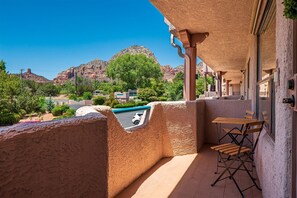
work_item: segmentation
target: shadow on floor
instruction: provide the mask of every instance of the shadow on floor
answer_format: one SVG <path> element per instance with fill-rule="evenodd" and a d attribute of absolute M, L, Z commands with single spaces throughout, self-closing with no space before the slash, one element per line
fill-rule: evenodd
<path fill-rule="evenodd" d="M 223 197 L 229 198 L 236 197 L 241 197 L 232 180 L 227 179 L 219 182 L 212 188 L 211 185 L 218 175 L 214 174 L 216 166 L 217 153 L 211 150 L 209 145 L 204 145 L 198 155 L 194 154 L 191 155 L 177 156 L 173 158 L 164 158 L 151 169 L 118 195 L 118 197 L 139 197 L 143 198 L 148 197 L 160 198 L 171 197 L 175 198 L 186 197 L 197 197 L 201 198 Z M 235 177 L 239 184 L 243 188 L 252 184 L 245 172 L 239 171 Z M 259 191 L 254 187 L 244 192 L 245 197 L 253 197 L 257 198 L 262 196 L 260 191 Z"/>

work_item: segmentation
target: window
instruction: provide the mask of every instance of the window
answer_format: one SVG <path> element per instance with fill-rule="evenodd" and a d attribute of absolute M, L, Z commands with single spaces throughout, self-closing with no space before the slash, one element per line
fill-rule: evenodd
<path fill-rule="evenodd" d="M 258 119 L 265 121 L 265 127 L 269 134 L 274 138 L 275 134 L 275 87 L 273 75 L 276 68 L 276 28 L 275 5 L 275 1 L 268 1 L 263 19 L 262 20 L 258 33 L 258 40 L 257 44 L 258 54 L 257 80 L 257 113 Z"/>

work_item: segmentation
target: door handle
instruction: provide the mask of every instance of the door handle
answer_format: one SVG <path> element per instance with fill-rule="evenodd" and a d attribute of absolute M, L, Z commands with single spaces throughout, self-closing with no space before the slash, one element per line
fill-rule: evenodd
<path fill-rule="evenodd" d="M 291 98 L 283 98 L 283 103 L 290 104 L 292 108 L 293 107 L 295 106 L 295 98 L 292 94 Z"/>

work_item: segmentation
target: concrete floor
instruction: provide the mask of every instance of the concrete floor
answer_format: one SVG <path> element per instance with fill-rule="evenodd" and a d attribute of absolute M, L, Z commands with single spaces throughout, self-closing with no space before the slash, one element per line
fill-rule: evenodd
<path fill-rule="evenodd" d="M 241 197 L 233 181 L 228 179 L 219 182 L 213 187 L 211 187 L 211 183 L 219 176 L 214 173 L 216 166 L 217 153 L 211 150 L 209 145 L 205 145 L 199 154 L 194 154 L 174 157 L 172 158 L 165 158 L 161 160 L 153 167 L 127 188 L 116 197 L 123 198 L 133 197 L 138 198 L 163 198 L 167 197 L 180 198 L 210 198 L 217 197 L 224 198 Z M 248 187 L 252 184 L 246 172 L 239 170 L 235 177 L 242 189 Z M 257 190 L 256 187 L 252 187 L 252 188 L 244 192 L 245 197 L 261 198 L 262 196 L 261 191 Z"/>

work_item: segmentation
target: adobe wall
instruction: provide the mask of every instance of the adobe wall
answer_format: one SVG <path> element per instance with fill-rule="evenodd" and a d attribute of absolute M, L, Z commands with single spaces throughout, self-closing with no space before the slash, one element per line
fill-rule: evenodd
<path fill-rule="evenodd" d="M 205 125 L 205 101 L 203 100 L 197 100 L 196 103 L 196 111 L 197 129 L 197 151 L 199 152 L 203 145 L 205 140 L 205 127 L 208 125 Z"/>
<path fill-rule="evenodd" d="M 183 155 L 197 152 L 197 146 L 196 142 L 197 138 L 197 125 L 196 114 L 197 110 L 195 101 L 191 102 L 160 102 L 151 103 L 151 113 L 148 122 L 143 126 L 132 131 L 126 131 L 120 124 L 110 108 L 101 106 L 92 106 L 93 110 L 90 110 L 91 107 L 83 107 L 78 110 L 78 115 L 83 115 L 90 111 L 94 111 L 94 109 L 106 116 L 108 121 L 108 155 L 109 159 L 108 178 L 108 196 L 113 197 L 133 182 L 137 178 L 148 170 L 163 157 L 171 157 L 177 155 Z"/>
<path fill-rule="evenodd" d="M 205 100 L 205 118 L 204 124 L 205 128 L 204 135 L 204 142 L 206 143 L 217 144 L 218 140 L 217 129 L 217 125 L 212 123 L 213 120 L 217 117 L 242 117 L 245 115 L 245 111 L 247 110 L 251 110 L 251 101 L 249 100 Z M 234 127 L 234 125 L 225 125 L 223 126 L 227 128 Z"/>
<path fill-rule="evenodd" d="M 191 153 L 197 153 L 197 121 L 196 116 L 197 114 L 196 101 L 188 101 L 186 102 L 168 102 L 162 103 L 163 115 L 164 124 L 163 129 L 164 127 L 163 136 L 163 157 L 169 157 L 179 155 L 183 155 Z"/>
<path fill-rule="evenodd" d="M 108 117 L 108 159 L 109 163 L 108 170 L 108 196 L 113 197 L 130 184 L 141 175 L 151 168 L 156 163 L 162 158 L 162 143 L 163 119 L 160 115 L 162 111 L 161 105 L 155 105 L 152 110 L 151 117 L 148 124 L 145 127 L 134 130 L 133 133 L 126 131 L 120 124 L 115 116 L 110 109 L 103 110 L 99 109 L 97 110 Z"/>
<path fill-rule="evenodd" d="M 274 198 L 283 197 L 290 197 L 291 169 L 290 165 L 291 159 L 290 153 L 291 147 L 292 119 L 292 112 L 286 104 L 282 104 L 282 99 L 287 95 L 287 80 L 293 73 L 293 58 L 292 35 L 293 25 L 292 20 L 288 20 L 283 17 L 283 7 L 282 0 L 277 0 L 276 19 L 276 56 L 280 73 L 280 85 L 276 87 L 276 97 L 275 110 L 276 130 L 275 141 L 264 131 L 261 136 L 257 152 L 256 161 L 257 172 L 260 178 L 262 187 L 263 197 L 270 197 Z"/>
<path fill-rule="evenodd" d="M 106 197 L 107 193 L 107 122 L 106 118 L 98 114 L 83 117 L 26 125 L 22 125 L 0 129 L 0 197 L 100 197 Z"/>

